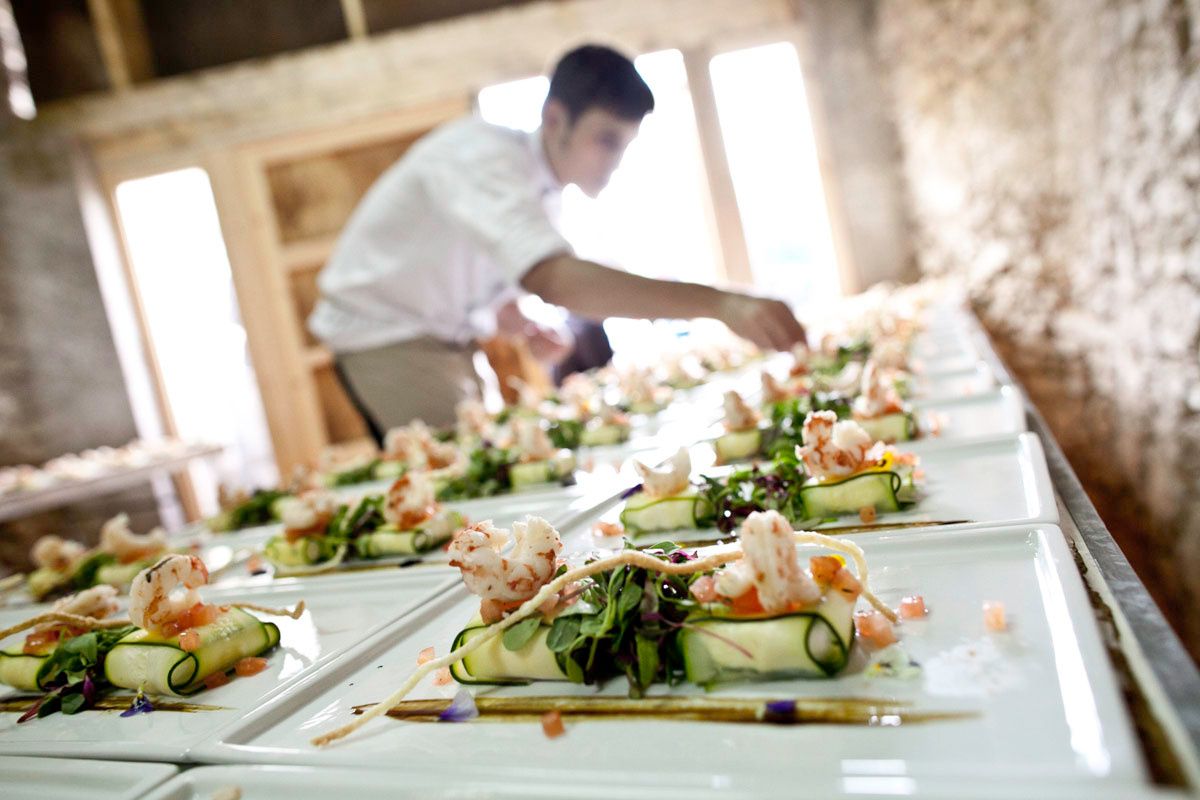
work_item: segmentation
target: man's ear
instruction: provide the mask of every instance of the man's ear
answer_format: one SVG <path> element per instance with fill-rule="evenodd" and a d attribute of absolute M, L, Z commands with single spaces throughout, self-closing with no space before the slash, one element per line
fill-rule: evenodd
<path fill-rule="evenodd" d="M 542 127 L 544 132 L 556 137 L 562 135 L 569 127 L 569 111 L 563 102 L 555 98 L 547 98 L 542 108 Z"/>

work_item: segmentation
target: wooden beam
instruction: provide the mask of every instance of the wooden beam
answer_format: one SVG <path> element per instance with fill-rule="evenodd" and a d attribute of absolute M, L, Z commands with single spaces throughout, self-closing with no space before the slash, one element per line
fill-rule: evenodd
<path fill-rule="evenodd" d="M 719 241 L 724 277 L 730 282 L 748 286 L 754 283 L 743 226 L 738 206 L 717 111 L 715 94 L 709 70 L 710 54 L 707 49 L 696 48 L 684 51 L 683 57 L 696 120 L 699 139 L 713 211 L 713 217 Z"/>
<path fill-rule="evenodd" d="M 153 77 L 153 58 L 139 0 L 88 0 L 88 7 L 93 27 L 110 84 L 117 92 L 128 89 L 135 83 Z"/>
<path fill-rule="evenodd" d="M 341 7 L 348 35 L 352 39 L 365 39 L 369 34 L 364 7 L 361 0 L 340 0 Z"/>

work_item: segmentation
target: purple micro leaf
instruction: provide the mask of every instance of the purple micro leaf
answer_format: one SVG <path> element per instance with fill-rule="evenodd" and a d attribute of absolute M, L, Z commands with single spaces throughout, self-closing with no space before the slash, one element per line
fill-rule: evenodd
<path fill-rule="evenodd" d="M 644 484 L 638 483 L 625 491 L 620 495 L 620 499 L 627 499 L 642 490 Z"/>
<path fill-rule="evenodd" d="M 49 697 L 51 695 L 46 695 L 41 698 L 17 720 L 18 724 L 23 723 L 37 716 L 39 710 Z"/>
<path fill-rule="evenodd" d="M 463 722 L 479 717 L 479 712 L 472 695 L 466 688 L 460 688 L 447 708 L 439 714 L 438 721 L 449 722 Z"/>
<path fill-rule="evenodd" d="M 95 704 L 97 692 L 96 686 L 90 674 L 86 674 L 82 686 L 82 693 L 85 699 L 85 706 L 89 707 Z"/>

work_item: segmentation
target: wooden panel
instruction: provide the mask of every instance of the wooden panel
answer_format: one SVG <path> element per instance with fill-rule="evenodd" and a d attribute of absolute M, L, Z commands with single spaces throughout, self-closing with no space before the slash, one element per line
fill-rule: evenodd
<path fill-rule="evenodd" d="M 396 161 L 414 141 L 426 132 L 422 129 L 394 139 L 322 153 L 272 165 L 266 172 L 277 219 L 279 239 L 284 245 L 332 236 L 340 231 L 359 201 L 379 175 Z"/>
<path fill-rule="evenodd" d="M 290 271 L 289 278 L 292 300 L 296 310 L 296 317 L 301 323 L 303 340 L 306 346 L 315 346 L 320 343 L 308 330 L 304 322 L 308 317 L 319 298 L 319 292 L 316 281 L 320 268 L 318 264 L 316 267 L 301 271 Z"/>
<path fill-rule="evenodd" d="M 322 411 L 329 443 L 342 443 L 369 436 L 369 432 L 363 420 L 344 391 L 331 365 L 314 371 L 318 397 Z"/>

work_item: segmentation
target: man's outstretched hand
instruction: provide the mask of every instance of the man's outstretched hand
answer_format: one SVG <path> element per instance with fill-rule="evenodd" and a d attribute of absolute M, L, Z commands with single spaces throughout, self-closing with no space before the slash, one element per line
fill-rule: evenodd
<path fill-rule="evenodd" d="M 723 322 L 736 334 L 749 340 L 761 348 L 784 351 L 790 350 L 797 342 L 807 341 L 805 329 L 792 313 L 789 307 L 782 301 L 729 292 L 723 292 L 719 300 L 715 316 Z"/>

